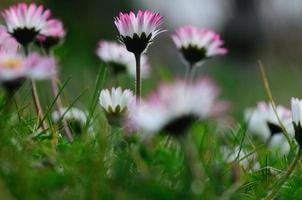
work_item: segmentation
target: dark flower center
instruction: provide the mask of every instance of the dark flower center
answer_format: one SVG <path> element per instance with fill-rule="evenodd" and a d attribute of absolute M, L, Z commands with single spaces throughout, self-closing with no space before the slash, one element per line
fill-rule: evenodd
<path fill-rule="evenodd" d="M 205 48 L 201 48 L 201 49 L 196 47 L 196 46 L 189 45 L 188 47 L 184 48 L 184 47 L 180 49 L 181 52 L 186 61 L 192 66 L 206 58 L 206 50 Z"/>
<path fill-rule="evenodd" d="M 84 129 L 84 127 L 82 123 L 75 119 L 70 119 L 68 120 L 67 121 L 68 125 L 72 131 L 75 135 L 81 135 L 83 133 Z"/>
<path fill-rule="evenodd" d="M 271 137 L 272 136 L 276 134 L 284 132 L 283 131 L 281 127 L 280 126 L 270 122 L 267 122 L 268 127 L 271 133 Z"/>
<path fill-rule="evenodd" d="M 142 33 L 141 36 L 138 36 L 138 34 L 134 34 L 133 37 L 125 36 L 127 37 L 121 36 L 119 38 L 122 43 L 124 43 L 128 51 L 134 53 L 134 54 L 139 55 L 143 53 L 151 42 L 152 42 L 151 40 L 152 34 L 149 34 L 148 36 L 144 33 Z"/>
<path fill-rule="evenodd" d="M 41 36 L 40 38 L 36 39 L 35 43 L 39 46 L 46 50 L 47 51 L 48 51 L 52 48 L 59 44 L 60 42 L 60 38 L 58 37 L 47 37 Z"/>
<path fill-rule="evenodd" d="M 166 133 L 170 134 L 174 136 L 180 136 L 185 134 L 185 133 L 189 128 L 192 124 L 194 122 L 198 119 L 198 117 L 194 115 L 183 115 L 185 116 L 181 116 L 177 118 L 176 118 L 165 125 L 162 130 L 163 130 L 164 133 Z"/>
<path fill-rule="evenodd" d="M 116 75 L 124 73 L 127 71 L 127 67 L 123 64 L 114 62 L 108 62 L 108 64 L 111 68 L 112 71 L 114 75 Z"/>
<path fill-rule="evenodd" d="M 11 34 L 21 45 L 26 46 L 32 42 L 36 37 L 39 33 L 35 28 L 27 29 L 29 28 L 20 28 L 13 30 L 13 32 Z"/>
<path fill-rule="evenodd" d="M 297 124 L 293 122 L 293 124 L 295 132 L 295 138 L 300 147 L 302 146 L 302 127 L 300 123 Z"/>
<path fill-rule="evenodd" d="M 14 93 L 21 87 L 25 80 L 25 78 L 19 78 L 19 79 L 8 81 L 4 81 L 2 84 L 2 85 L 5 89 L 7 93 L 12 94 Z"/>

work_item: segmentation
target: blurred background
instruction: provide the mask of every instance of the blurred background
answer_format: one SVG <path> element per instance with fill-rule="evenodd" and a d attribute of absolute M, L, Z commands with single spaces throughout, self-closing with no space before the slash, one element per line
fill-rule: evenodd
<path fill-rule="evenodd" d="M 302 97 L 302 54 L 302 0 L 296 0 L 287 1 L 281 0 L 166 0 L 126 0 L 122 1 L 78 0 L 37 0 L 36 3 L 42 3 L 52 10 L 54 16 L 63 20 L 68 33 L 64 44 L 55 51 L 60 60 L 60 69 L 63 81 L 71 77 L 67 91 L 70 99 L 74 98 L 80 94 L 87 88 L 91 92 L 96 75 L 100 67 L 100 62 L 95 53 L 98 41 L 101 39 L 116 40 L 117 32 L 112 19 L 121 11 L 127 12 L 132 10 L 149 9 L 161 13 L 165 19 L 162 28 L 169 30 L 156 38 L 156 42 L 150 47 L 148 54 L 153 71 L 153 75 L 149 80 L 144 80 L 145 94 L 150 89 L 155 87 L 160 80 L 169 79 L 173 73 L 180 77 L 184 75 L 185 68 L 170 38 L 171 34 L 177 27 L 188 24 L 210 28 L 221 34 L 226 46 L 230 51 L 228 56 L 212 59 L 197 71 L 198 75 L 212 76 L 221 88 L 222 97 L 232 103 L 231 113 L 239 117 L 246 107 L 253 106 L 259 100 L 265 100 L 266 98 L 257 63 L 259 59 L 265 64 L 271 87 L 277 103 L 281 103 L 288 106 L 291 96 Z M 1 0 L 0 8 L 2 9 L 12 4 L 21 1 Z M 79 101 L 84 104 L 85 96 Z M 133 83 L 128 83 L 127 87 L 132 87 Z"/>

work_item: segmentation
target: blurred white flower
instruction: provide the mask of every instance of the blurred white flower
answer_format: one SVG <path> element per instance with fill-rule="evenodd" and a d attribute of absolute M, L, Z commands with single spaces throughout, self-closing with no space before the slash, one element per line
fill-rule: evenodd
<path fill-rule="evenodd" d="M 280 126 L 280 125 L 272 106 L 270 104 L 263 102 L 259 102 L 255 108 L 251 108 L 246 110 L 245 114 L 245 118 L 248 123 L 248 129 L 250 133 L 254 134 L 260 138 L 263 142 L 265 142 L 274 134 L 283 132 Z M 285 127 L 288 133 L 292 135 L 293 137 L 294 133 L 292 124 L 291 111 L 282 106 L 278 105 L 276 108 L 277 113 L 281 121 Z"/>
<path fill-rule="evenodd" d="M 135 77 L 136 73 L 136 63 L 134 55 L 128 51 L 127 52 L 126 48 L 122 45 L 118 43 L 103 40 L 99 42 L 99 45 L 97 50 L 97 54 L 100 59 L 105 62 L 111 66 L 114 73 L 117 74 L 126 71 L 128 72 L 130 76 Z M 141 76 L 144 78 L 148 77 L 150 71 L 150 67 L 148 61 L 147 56 L 143 55 L 141 57 Z"/>
<path fill-rule="evenodd" d="M 176 135 L 183 134 L 186 129 L 195 121 L 199 120 L 203 120 L 218 114 L 215 108 L 219 103 L 216 100 L 219 92 L 215 84 L 210 79 L 202 79 L 193 84 L 190 84 L 180 80 L 174 83 L 160 85 L 159 89 L 150 96 L 149 98 L 137 105 L 132 106 L 129 110 L 129 119 L 128 123 L 130 127 L 141 130 L 149 135 L 151 135 L 162 131 Z"/>
<path fill-rule="evenodd" d="M 274 149 L 278 151 L 277 152 L 283 155 L 287 155 L 290 151 L 290 146 L 287 140 L 283 134 L 281 133 L 280 133 L 272 136 L 269 141 L 268 146 L 270 149 Z"/>
<path fill-rule="evenodd" d="M 255 152 L 248 153 L 243 149 L 238 146 L 233 149 L 229 149 L 231 148 L 224 146 L 221 148 L 221 152 L 225 161 L 229 163 L 238 162 L 245 170 L 252 171 L 258 170 L 260 168 L 260 164 L 257 160 L 257 156 L 256 156 Z"/>
<path fill-rule="evenodd" d="M 280 154 L 287 155 L 290 150 L 290 146 L 286 138 L 282 132 L 282 128 L 281 127 L 274 111 L 272 105 L 264 102 L 259 102 L 256 108 L 248 109 L 245 114 L 245 118 L 248 123 L 248 132 L 257 136 L 263 142 L 267 144 L 269 148 L 277 150 Z M 286 130 L 290 137 L 294 137 L 294 128 L 292 124 L 292 119 L 290 110 L 289 110 L 282 106 L 278 105 L 276 108 L 277 113 L 283 125 L 285 126 Z"/>
<path fill-rule="evenodd" d="M 87 113 L 77 108 L 73 107 L 74 108 L 63 108 L 59 111 L 55 111 L 52 113 L 52 117 L 55 122 L 61 121 L 62 117 L 68 121 L 69 120 L 75 120 L 82 124 L 83 125 L 85 125 L 87 121 Z"/>
<path fill-rule="evenodd" d="M 74 133 L 80 134 L 82 133 L 85 126 L 87 122 L 87 118 L 88 114 L 85 112 L 79 109 L 74 107 L 70 108 L 65 108 L 67 107 L 63 108 L 60 108 L 62 109 L 53 112 L 52 115 L 52 119 L 57 123 L 61 123 L 63 118 L 67 123 L 68 125 Z"/>

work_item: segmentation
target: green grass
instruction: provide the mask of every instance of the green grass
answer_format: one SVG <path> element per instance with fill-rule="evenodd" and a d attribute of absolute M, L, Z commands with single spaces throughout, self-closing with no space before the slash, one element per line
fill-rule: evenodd
<path fill-rule="evenodd" d="M 186 137 L 177 139 L 159 135 L 149 142 L 141 141 L 137 135 L 127 136 L 123 130 L 117 127 L 110 127 L 96 101 L 98 92 L 104 80 L 104 73 L 101 69 L 94 87 L 90 87 L 90 95 L 84 97 L 89 99 L 85 108 L 90 111 L 91 121 L 90 126 L 93 126 L 94 137 L 88 132 L 76 137 L 71 145 L 62 137 L 58 137 L 58 143 L 54 142 L 56 138 L 56 133 L 31 137 L 35 132 L 36 119 L 31 104 L 26 84 L 16 96 L 18 107 L 14 106 L 7 112 L 1 112 L 0 123 L 0 199 L 143 199 L 259 199 L 265 196 L 286 170 L 296 154 L 292 152 L 287 156 L 279 155 L 247 134 L 245 123 L 236 125 L 233 129 L 221 129 L 215 121 L 207 121 L 194 124 L 188 132 Z M 260 163 L 260 169 L 253 171 L 243 168 L 239 163 L 239 157 L 235 162 L 229 163 L 222 157 L 221 146 L 227 146 L 232 149 L 239 145 L 242 150 L 251 153 L 255 152 Z M 302 169 L 299 165 L 294 174 L 278 193 L 279 199 L 301 199 L 302 187 L 301 175 Z"/>

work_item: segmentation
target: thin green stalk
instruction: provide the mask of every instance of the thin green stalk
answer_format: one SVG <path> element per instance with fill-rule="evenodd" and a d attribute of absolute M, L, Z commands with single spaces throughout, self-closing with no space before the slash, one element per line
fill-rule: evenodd
<path fill-rule="evenodd" d="M 302 151 L 300 147 L 299 150 L 299 151 L 295 158 L 284 175 L 281 179 L 276 185 L 269 193 L 264 199 L 265 200 L 270 200 L 275 199 L 279 191 L 282 187 L 290 178 L 292 174 L 298 165 L 300 161 L 302 158 Z"/>
<path fill-rule="evenodd" d="M 272 93 L 268 82 L 267 75 L 266 75 L 264 67 L 261 61 L 258 61 L 258 65 L 260 69 L 261 73 L 261 74 L 265 88 L 267 94 L 270 102 L 271 104 L 276 117 L 277 117 L 278 122 L 282 130 L 282 132 L 285 137 L 290 145 L 291 149 L 295 148 L 294 147 L 294 145 L 291 139 L 290 138 L 288 133 L 277 112 L 276 107 L 275 101 L 274 101 Z"/>
<path fill-rule="evenodd" d="M 57 83 L 57 79 L 55 75 L 54 77 L 51 78 L 51 85 L 53 96 L 55 97 L 55 101 L 54 102 L 56 103 L 57 111 L 58 112 L 61 117 L 63 113 L 62 114 L 63 105 L 62 101 L 60 97 L 61 92 L 62 94 L 63 89 L 59 90 Z M 73 140 L 72 134 L 66 121 L 65 118 L 62 118 L 62 119 L 64 134 L 66 138 L 69 142 L 72 142 Z"/>
<path fill-rule="evenodd" d="M 135 54 L 136 66 L 136 73 L 135 88 L 135 92 L 138 104 L 140 102 L 141 96 L 141 54 Z"/>
<path fill-rule="evenodd" d="M 90 125 L 91 119 L 93 118 L 98 102 L 100 91 L 100 89 L 104 84 L 106 77 L 107 71 L 107 67 L 104 67 L 99 70 L 96 80 L 95 85 L 95 86 L 92 99 L 90 103 L 89 111 L 86 124 L 86 130 L 88 130 L 88 128 Z M 103 77 L 102 75 L 103 73 Z"/>
<path fill-rule="evenodd" d="M 57 82 L 59 79 L 57 74 L 53 76 L 52 76 L 50 81 L 51 83 L 51 89 L 53 96 L 54 96 L 56 105 L 56 109 L 60 116 L 64 113 L 62 113 L 63 105 L 60 95 L 63 89 L 60 92 L 59 90 Z M 66 138 L 69 142 L 72 142 L 73 140 L 72 134 L 70 129 L 68 125 L 66 120 L 63 118 L 62 117 L 63 128 L 64 134 Z M 44 54 L 48 56 L 53 55 L 53 52 L 48 49 L 41 48 Z"/>

